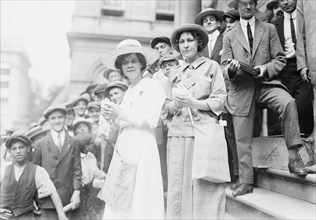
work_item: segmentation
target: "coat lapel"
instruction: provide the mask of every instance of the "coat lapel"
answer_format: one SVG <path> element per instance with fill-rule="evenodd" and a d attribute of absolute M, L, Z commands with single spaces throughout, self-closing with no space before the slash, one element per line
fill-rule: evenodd
<path fill-rule="evenodd" d="M 67 154 L 70 149 L 70 138 L 68 134 L 67 133 L 66 131 L 64 143 L 60 154 L 59 157 L 58 162 L 62 160 L 65 155 Z"/>
<path fill-rule="evenodd" d="M 48 151 L 54 156 L 58 158 L 58 157 L 60 153 L 58 148 L 55 144 L 52 137 L 51 133 L 50 131 L 46 137 L 47 137 L 47 143 Z"/>
<path fill-rule="evenodd" d="M 253 47 L 252 58 L 253 58 L 255 54 L 262 39 L 264 32 L 264 28 L 262 27 L 261 22 L 260 22 L 256 20 L 255 27 L 254 40 Z"/>
<path fill-rule="evenodd" d="M 250 53 L 250 48 L 248 44 L 244 34 L 241 27 L 241 24 L 238 24 L 238 27 L 234 28 L 235 34 L 236 39 L 237 39 L 242 46 Z"/>
<path fill-rule="evenodd" d="M 212 51 L 212 54 L 210 58 L 212 59 L 216 54 L 220 54 L 219 53 L 222 48 L 223 42 L 223 35 L 221 35 L 223 34 L 219 35 L 215 43 L 214 47 Z"/>
<path fill-rule="evenodd" d="M 275 25 L 280 39 L 281 44 L 284 50 L 284 40 L 285 42 L 284 37 L 284 16 L 283 16 L 279 18 L 275 21 Z"/>

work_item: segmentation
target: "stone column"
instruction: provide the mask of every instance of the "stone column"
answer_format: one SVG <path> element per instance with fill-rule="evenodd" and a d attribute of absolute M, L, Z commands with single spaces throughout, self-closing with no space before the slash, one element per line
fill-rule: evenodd
<path fill-rule="evenodd" d="M 201 10 L 201 0 L 178 0 L 177 2 L 176 0 L 176 4 L 175 23 L 174 21 L 175 27 L 177 27 L 186 23 L 194 23 L 194 18 Z"/>

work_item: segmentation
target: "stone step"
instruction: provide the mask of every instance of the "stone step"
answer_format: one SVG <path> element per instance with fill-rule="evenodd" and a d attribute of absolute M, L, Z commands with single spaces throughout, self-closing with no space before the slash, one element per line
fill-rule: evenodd
<path fill-rule="evenodd" d="M 227 200 L 226 205 L 226 212 L 231 215 L 239 219 L 291 219 L 295 220 L 300 219 L 316 219 L 316 208 L 315 204 L 308 202 L 295 198 L 274 192 L 261 188 L 255 188 L 253 193 L 237 197 L 232 197 L 232 191 L 229 185 L 226 188 L 226 196 Z"/>
<path fill-rule="evenodd" d="M 275 192 L 293 197 L 299 199 L 312 203 L 316 204 L 316 174 L 309 174 L 304 177 L 300 177 L 283 170 L 271 169 L 255 169 L 255 185 L 262 188 Z"/>
<path fill-rule="evenodd" d="M 253 167 L 263 168 L 271 168 L 281 170 L 288 170 L 288 151 L 285 143 L 284 138 L 275 136 L 276 137 L 259 137 L 253 138 L 252 149 Z M 316 156 L 315 152 L 313 152 L 313 143 L 308 140 L 302 139 L 304 144 L 304 148 L 301 148 L 299 154 L 301 158 L 303 163 L 310 166 L 315 164 Z"/>

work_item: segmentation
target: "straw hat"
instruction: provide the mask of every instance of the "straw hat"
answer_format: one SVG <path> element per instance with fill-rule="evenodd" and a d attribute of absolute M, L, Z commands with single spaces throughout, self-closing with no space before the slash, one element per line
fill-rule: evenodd
<path fill-rule="evenodd" d="M 32 142 L 33 138 L 34 138 L 39 135 L 44 134 L 45 134 L 50 130 L 48 129 L 45 130 L 41 127 L 43 126 L 37 126 L 35 127 L 34 127 L 25 132 L 25 134 Z"/>
<path fill-rule="evenodd" d="M 117 44 L 116 50 L 106 53 L 102 58 L 102 62 L 107 68 L 112 69 L 118 69 L 121 67 L 117 67 L 116 68 L 115 63 L 118 57 L 119 56 L 127 54 L 135 53 L 139 53 L 143 55 L 144 55 L 145 59 L 146 59 L 147 65 L 152 63 L 156 60 L 158 59 L 158 54 L 156 50 L 149 48 L 142 47 L 141 43 L 139 41 L 132 39 L 127 39 L 122 41 Z"/>
<path fill-rule="evenodd" d="M 110 68 L 106 69 L 104 73 L 103 72 L 103 76 L 105 79 L 109 79 L 109 74 L 112 72 L 119 72 L 117 73 L 121 74 L 119 70 L 115 69 L 108 69 Z"/>
<path fill-rule="evenodd" d="M 195 25 L 196 24 L 203 25 L 203 18 L 206 16 L 212 15 L 216 17 L 219 22 L 220 20 L 220 23 L 223 19 L 224 12 L 220 10 L 218 10 L 211 8 L 207 8 L 203 10 L 198 14 L 197 14 L 194 20 Z"/>
<path fill-rule="evenodd" d="M 179 48 L 176 44 L 176 39 L 178 35 L 184 32 L 189 31 L 194 31 L 196 32 L 202 37 L 203 41 L 202 50 L 205 48 L 208 43 L 208 36 L 207 32 L 202 26 L 195 24 L 185 24 L 177 28 L 172 32 L 171 37 L 170 37 L 173 48 L 178 52 L 180 52 Z"/>

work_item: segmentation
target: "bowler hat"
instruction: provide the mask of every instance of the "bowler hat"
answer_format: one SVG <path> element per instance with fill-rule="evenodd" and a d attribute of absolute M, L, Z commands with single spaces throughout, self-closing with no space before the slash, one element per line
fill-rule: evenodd
<path fill-rule="evenodd" d="M 174 56 L 170 54 L 166 54 L 168 55 L 165 55 L 161 58 L 159 60 L 159 65 L 158 63 L 159 67 L 160 67 L 163 62 L 170 61 L 176 61 L 176 62 L 178 66 L 179 62 L 178 59 Z"/>
<path fill-rule="evenodd" d="M 228 17 L 233 19 L 235 20 L 239 20 L 240 18 L 239 12 L 237 10 L 233 9 L 228 11 L 223 15 L 223 16 L 224 19 L 228 18 Z"/>
<path fill-rule="evenodd" d="M 162 37 L 157 37 L 151 40 L 150 44 L 151 46 L 151 48 L 155 49 L 155 47 L 158 43 L 163 42 L 169 45 L 170 47 L 171 45 L 171 43 L 169 38 L 168 37 L 160 36 Z"/>
<path fill-rule="evenodd" d="M 202 25 L 203 23 L 203 18 L 206 16 L 212 15 L 215 16 L 218 21 L 222 21 L 223 19 L 224 12 L 220 10 L 218 10 L 211 8 L 207 8 L 203 10 L 200 13 L 195 16 L 194 23 L 197 24 Z"/>
<path fill-rule="evenodd" d="M 124 82 L 120 81 L 117 81 L 109 83 L 105 89 L 105 93 L 108 94 L 109 94 L 109 91 L 113 88 L 119 88 L 123 90 L 124 91 L 126 91 L 129 85 Z"/>
<path fill-rule="evenodd" d="M 173 48 L 178 52 L 180 52 L 179 47 L 176 43 L 176 40 L 179 34 L 180 34 L 187 31 L 194 31 L 198 33 L 202 38 L 203 39 L 202 50 L 205 48 L 208 43 L 208 35 L 206 31 L 202 26 L 195 24 L 185 24 L 177 28 L 172 32 L 171 37 L 170 37 Z"/>
<path fill-rule="evenodd" d="M 67 112 L 65 106 L 66 105 L 57 104 L 55 105 L 50 106 L 43 112 L 43 116 L 46 118 L 44 119 L 48 119 L 49 116 L 53 111 L 58 110 L 62 111 L 66 116 Z"/>
<path fill-rule="evenodd" d="M 116 67 L 116 61 L 119 56 L 129 54 L 135 53 L 139 53 L 143 55 L 146 59 L 146 63 L 149 64 L 153 63 L 154 61 L 158 59 L 158 55 L 157 51 L 150 48 L 142 47 L 141 43 L 138 41 L 134 39 L 127 39 L 118 43 L 116 47 L 116 50 L 112 51 L 109 52 L 104 55 L 102 59 L 103 64 L 108 68 L 114 69 L 118 69 L 120 67 Z"/>
<path fill-rule="evenodd" d="M 268 2 L 266 6 L 267 9 L 269 10 L 273 10 L 273 8 L 275 5 L 279 5 L 279 0 L 273 0 L 269 2 Z"/>
<path fill-rule="evenodd" d="M 228 3 L 228 7 L 231 8 L 235 8 L 235 7 L 239 0 L 232 0 Z M 252 0 L 256 3 L 257 3 L 257 0 Z"/>
<path fill-rule="evenodd" d="M 37 136 L 42 134 L 46 134 L 49 130 L 49 129 L 44 130 L 42 127 L 43 126 L 37 126 L 35 127 L 34 127 L 25 132 L 25 134 L 31 141 Z"/>
<path fill-rule="evenodd" d="M 8 149 L 10 149 L 13 142 L 14 141 L 19 141 L 23 143 L 27 146 L 31 146 L 31 140 L 26 136 L 22 134 L 14 134 L 10 136 L 7 140 L 5 144 Z"/>

